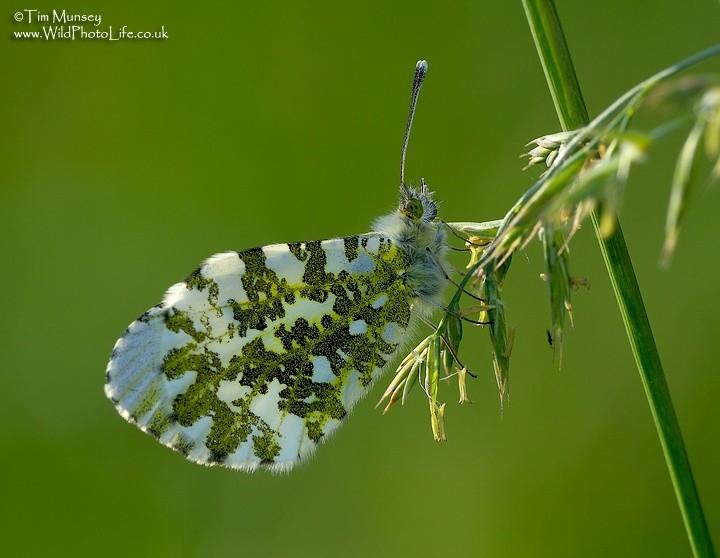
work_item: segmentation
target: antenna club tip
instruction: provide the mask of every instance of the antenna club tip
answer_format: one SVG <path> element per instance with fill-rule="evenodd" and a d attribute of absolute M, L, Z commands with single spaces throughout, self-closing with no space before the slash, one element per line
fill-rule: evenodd
<path fill-rule="evenodd" d="M 416 63 L 416 71 L 419 73 L 425 74 L 427 72 L 428 68 L 428 64 L 426 60 L 422 59 Z"/>

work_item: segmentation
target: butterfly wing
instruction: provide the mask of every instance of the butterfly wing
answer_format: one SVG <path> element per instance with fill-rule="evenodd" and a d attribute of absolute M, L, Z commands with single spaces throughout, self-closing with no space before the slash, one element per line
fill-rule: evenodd
<path fill-rule="evenodd" d="M 411 293 L 403 280 L 410 258 L 384 235 L 372 234 L 315 242 L 273 245 L 239 252 L 226 252 L 211 257 L 184 282 L 170 287 L 162 302 L 133 322 L 115 345 L 107 370 L 106 393 L 123 417 L 194 462 L 250 470 L 262 465 L 285 471 L 307 456 L 336 428 L 395 353 L 408 328 L 411 316 Z"/>

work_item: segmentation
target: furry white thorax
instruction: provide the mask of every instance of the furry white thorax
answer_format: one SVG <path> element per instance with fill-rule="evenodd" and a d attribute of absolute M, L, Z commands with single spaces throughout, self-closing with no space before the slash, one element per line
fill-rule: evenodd
<path fill-rule="evenodd" d="M 373 231 L 381 233 L 388 237 L 411 258 L 405 281 L 410 288 L 426 314 L 442 305 L 441 298 L 447 284 L 444 271 L 450 269 L 446 259 L 448 249 L 444 225 L 438 221 L 412 220 L 399 209 L 392 213 L 378 218 L 373 224 Z"/>

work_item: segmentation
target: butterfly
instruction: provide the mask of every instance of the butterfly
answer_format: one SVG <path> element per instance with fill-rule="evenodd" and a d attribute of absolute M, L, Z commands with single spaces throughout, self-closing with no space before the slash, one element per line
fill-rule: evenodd
<path fill-rule="evenodd" d="M 427 64 L 423 59 L 416 64 L 409 112 L 402 149 L 399 206 L 395 211 L 376 220 L 370 233 L 335 239 L 271 245 L 213 255 L 183 281 L 169 288 L 161 303 L 139 316 L 117 341 L 107 367 L 105 392 L 124 418 L 191 461 L 249 471 L 261 467 L 285 472 L 307 457 L 340 426 L 355 405 L 410 338 L 414 325 L 438 306 L 444 286 L 447 245 L 445 228 L 437 218 L 437 205 L 423 180 L 418 189 L 405 184 L 404 171 L 408 140 L 420 88 L 427 72 Z"/>

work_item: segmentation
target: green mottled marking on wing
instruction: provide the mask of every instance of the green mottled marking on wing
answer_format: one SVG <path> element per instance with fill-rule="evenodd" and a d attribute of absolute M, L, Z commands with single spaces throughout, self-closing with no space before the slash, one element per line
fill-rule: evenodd
<path fill-rule="evenodd" d="M 260 247 L 239 253 L 241 258 L 245 264 L 246 270 L 241 279 L 243 287 L 250 302 L 239 303 L 233 300 L 227 301 L 233 310 L 238 334 L 243 337 L 249 329 L 264 330 L 269 321 L 275 320 L 284 316 L 283 300 L 288 303 L 293 300 L 295 295 L 284 278 L 278 278 L 277 274 L 265 266 L 265 255 Z"/>
<path fill-rule="evenodd" d="M 347 260 L 351 262 L 356 259 L 358 255 L 359 237 L 355 236 L 347 237 L 343 239 L 344 246 L 345 250 L 345 255 Z"/>
<path fill-rule="evenodd" d="M 185 281 L 189 289 L 195 289 L 203 291 L 208 287 L 208 301 L 211 306 L 217 306 L 219 293 L 219 289 L 216 283 L 211 279 L 204 278 L 201 273 L 201 269 L 199 268 L 192 272 Z"/>
<path fill-rule="evenodd" d="M 192 320 L 185 312 L 175 311 L 175 312 L 166 316 L 165 323 L 168 329 L 176 333 L 182 331 L 190 336 L 196 341 L 201 342 L 208 336 L 203 332 L 199 332 L 196 330 Z"/>

